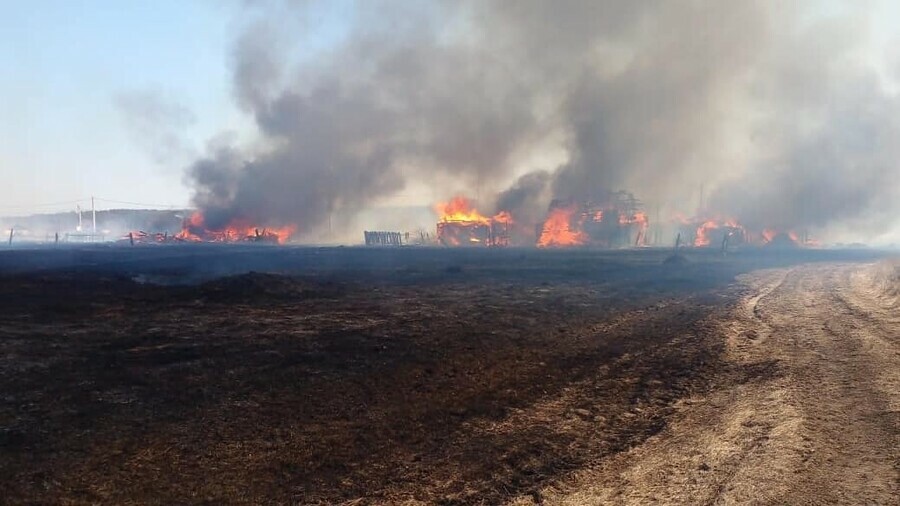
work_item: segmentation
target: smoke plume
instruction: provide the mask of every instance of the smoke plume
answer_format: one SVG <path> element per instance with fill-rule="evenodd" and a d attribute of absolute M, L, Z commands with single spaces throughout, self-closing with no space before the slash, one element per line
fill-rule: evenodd
<path fill-rule="evenodd" d="M 495 192 L 497 206 L 529 220 L 544 212 L 550 197 L 582 198 L 624 188 L 664 212 L 696 212 L 698 187 L 706 187 L 705 213 L 733 217 L 755 226 L 823 229 L 858 222 L 874 232 L 873 217 L 885 218 L 897 210 L 898 102 L 883 74 L 866 54 L 870 32 L 865 4 L 847 3 L 841 16 L 820 14 L 814 3 L 686 1 L 613 1 L 473 0 L 450 2 L 358 2 L 344 20 L 342 35 L 324 46 L 301 52 L 306 41 L 291 39 L 298 26 L 311 26 L 318 2 L 259 2 L 251 4 L 232 56 L 235 101 L 253 117 L 260 137 L 252 146 L 218 146 L 187 169 L 196 200 L 212 224 L 243 218 L 265 225 L 297 224 L 300 232 L 313 232 L 334 215 L 348 217 L 400 191 L 410 181 L 433 183 L 450 180 L 473 193 Z M 546 152 L 563 154 L 548 167 Z"/>
<path fill-rule="evenodd" d="M 157 90 L 137 90 L 119 94 L 115 97 L 114 102 L 130 134 L 136 143 L 147 152 L 153 161 L 161 165 L 181 164 L 188 160 L 196 158 L 197 154 L 186 137 L 186 130 L 195 123 L 196 119 L 191 111 L 176 101 Z"/>

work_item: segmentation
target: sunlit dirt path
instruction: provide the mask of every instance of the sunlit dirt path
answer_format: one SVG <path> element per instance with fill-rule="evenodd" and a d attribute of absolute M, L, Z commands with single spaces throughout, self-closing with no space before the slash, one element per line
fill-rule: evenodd
<path fill-rule="evenodd" d="M 737 306 L 721 312 L 708 321 L 727 342 L 727 365 L 717 388 L 707 395 L 683 400 L 667 429 L 638 446 L 579 472 L 541 493 L 545 504 L 900 504 L 900 307 L 878 289 L 875 266 L 854 264 L 813 264 L 793 268 L 755 272 L 738 278 L 744 294 Z M 523 497 L 512 502 L 526 505 L 531 499 Z"/>

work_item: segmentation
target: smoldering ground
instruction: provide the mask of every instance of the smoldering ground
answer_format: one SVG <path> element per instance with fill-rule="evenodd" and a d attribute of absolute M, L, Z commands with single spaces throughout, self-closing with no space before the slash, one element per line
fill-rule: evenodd
<path fill-rule="evenodd" d="M 496 206 L 530 203 L 525 216 L 540 215 L 550 197 L 579 198 L 606 190 L 628 189 L 664 212 L 695 212 L 698 186 L 705 185 L 707 213 L 734 217 L 751 224 L 828 229 L 862 222 L 861 232 L 875 232 L 896 209 L 898 103 L 891 89 L 892 78 L 871 55 L 871 4 L 846 3 L 838 14 L 825 14 L 816 2 L 783 5 L 764 2 L 495 1 L 447 2 L 363 2 L 351 4 L 339 37 L 320 48 L 298 34 L 316 23 L 323 4 L 315 2 L 249 2 L 232 54 L 234 99 L 255 121 L 259 138 L 248 145 L 219 146 L 187 169 L 187 181 L 195 190 L 195 202 L 215 224 L 242 217 L 268 225 L 296 224 L 300 234 L 313 232 L 332 215 L 349 216 L 401 192 L 408 182 L 432 184 L 441 193 L 448 179 L 469 193 L 497 194 Z M 540 162 L 546 149 L 563 153 L 558 162 Z M 508 202 L 526 183 L 532 198 Z"/>

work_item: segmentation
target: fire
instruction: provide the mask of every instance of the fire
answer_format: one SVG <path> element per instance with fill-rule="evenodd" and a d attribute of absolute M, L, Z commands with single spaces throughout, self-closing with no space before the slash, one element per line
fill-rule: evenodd
<path fill-rule="evenodd" d="M 649 221 L 645 213 L 640 211 L 638 211 L 631 215 L 620 213 L 619 218 L 619 224 L 622 226 L 637 226 L 637 237 L 635 242 L 635 246 L 646 246 L 646 237 L 649 226 Z"/>
<path fill-rule="evenodd" d="M 440 203 L 435 206 L 435 210 L 439 217 L 439 221 L 444 223 L 453 222 L 480 223 L 487 225 L 490 223 L 490 219 L 480 214 L 473 206 L 470 200 L 462 196 L 456 196 L 446 203 Z"/>
<path fill-rule="evenodd" d="M 786 231 L 772 228 L 766 228 L 761 231 L 751 231 L 733 219 L 724 219 L 716 218 L 687 220 L 682 217 L 676 217 L 675 220 L 691 227 L 696 227 L 693 245 L 697 247 L 717 246 L 720 241 L 730 245 L 739 244 L 815 246 L 817 242 L 790 230 Z"/>
<path fill-rule="evenodd" d="M 619 224 L 621 225 L 638 224 L 642 225 L 647 223 L 646 215 L 642 212 L 637 212 L 632 215 L 629 215 L 624 213 L 620 213 L 618 219 Z"/>
<path fill-rule="evenodd" d="M 585 233 L 581 229 L 584 220 L 584 216 L 577 216 L 577 206 L 572 205 L 567 207 L 559 207 L 551 209 L 541 231 L 537 244 L 538 247 L 559 247 L 584 245 L 588 239 Z"/>
<path fill-rule="evenodd" d="M 587 245 L 608 248 L 642 246 L 646 244 L 646 234 L 649 224 L 647 216 L 640 208 L 641 204 L 627 191 L 609 193 L 603 200 L 597 201 L 588 200 L 578 201 L 558 199 L 551 202 L 547 217 L 538 233 L 537 247 L 563 247 Z"/>
<path fill-rule="evenodd" d="M 478 245 L 491 246 L 506 246 L 509 242 L 509 226 L 514 222 L 510 212 L 502 211 L 490 218 L 479 213 L 470 200 L 462 196 L 456 196 L 448 202 L 436 204 L 434 208 L 439 217 L 437 228 L 437 237 L 441 244 L 452 246 Z"/>
<path fill-rule="evenodd" d="M 744 236 L 744 227 L 735 220 L 730 219 L 707 219 L 697 226 L 694 241 L 694 247 L 706 247 L 711 245 L 713 232 L 722 229 L 724 234 L 730 237 L 737 233 Z"/>
<path fill-rule="evenodd" d="M 784 231 L 768 228 L 761 233 L 764 244 L 782 245 L 810 246 L 814 246 L 818 245 L 817 241 L 808 239 L 808 238 L 801 239 L 798 233 L 792 230 Z"/>
<path fill-rule="evenodd" d="M 721 225 L 714 220 L 708 220 L 698 226 L 694 242 L 694 246 L 701 247 L 709 246 L 711 241 L 709 236 L 711 231 L 719 229 Z"/>
<path fill-rule="evenodd" d="M 293 226 L 289 226 L 274 228 L 257 226 L 241 220 L 234 220 L 222 229 L 212 230 L 207 228 L 204 215 L 200 212 L 195 212 L 186 220 L 180 233 L 175 236 L 177 240 L 196 242 L 273 242 L 282 244 L 288 241 L 297 228 Z"/>
<path fill-rule="evenodd" d="M 508 225 L 513 223 L 512 217 L 510 213 L 506 211 L 501 211 L 492 218 L 493 221 L 499 223 L 506 224 Z"/>

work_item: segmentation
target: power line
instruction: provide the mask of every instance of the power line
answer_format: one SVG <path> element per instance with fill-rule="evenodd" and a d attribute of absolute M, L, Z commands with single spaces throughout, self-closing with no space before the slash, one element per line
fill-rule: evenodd
<path fill-rule="evenodd" d="M 23 205 L 10 205 L 0 206 L 0 208 L 5 209 L 20 209 L 25 208 L 44 207 L 48 207 L 66 205 L 70 205 L 89 202 L 91 199 L 78 199 L 74 200 L 69 200 L 60 202 L 48 203 L 43 203 Z"/>
<path fill-rule="evenodd" d="M 42 208 L 64 206 L 73 206 L 79 204 L 86 204 L 90 202 L 91 198 L 82 198 L 56 202 L 40 203 L 20 205 L 6 205 L 0 206 L 0 209 L 21 209 Z M 152 208 L 183 209 L 190 206 L 181 206 L 169 204 L 147 203 L 125 201 L 95 197 L 95 201 L 112 204 L 116 204 L 142 206 Z"/>
<path fill-rule="evenodd" d="M 133 205 L 149 207 L 156 207 L 172 209 L 182 209 L 186 206 L 180 206 L 168 204 L 159 204 L 143 203 L 127 201 L 123 201 L 96 197 L 95 200 L 97 201 L 116 204 Z"/>

